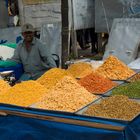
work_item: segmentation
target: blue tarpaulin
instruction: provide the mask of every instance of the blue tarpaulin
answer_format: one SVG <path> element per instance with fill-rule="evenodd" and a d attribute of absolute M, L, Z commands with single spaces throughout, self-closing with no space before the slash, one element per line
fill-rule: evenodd
<path fill-rule="evenodd" d="M 24 108 L 15 106 L 0 104 L 0 112 L 5 112 L 6 114 L 0 116 L 0 140 L 140 140 L 140 116 L 139 116 L 134 120 L 132 122 L 128 122 L 115 120 L 96 118 L 90 117 L 80 116 L 70 113 L 58 112 L 54 111 L 38 110 L 39 109 Z"/>
<path fill-rule="evenodd" d="M 140 140 L 140 115 L 137 117 L 131 122 L 127 125 L 125 132 L 125 136 L 127 140 Z"/>

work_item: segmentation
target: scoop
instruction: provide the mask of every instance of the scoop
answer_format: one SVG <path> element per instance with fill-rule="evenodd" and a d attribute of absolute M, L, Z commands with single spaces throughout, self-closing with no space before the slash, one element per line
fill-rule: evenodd
<path fill-rule="evenodd" d="M 11 71 L 6 71 L 0 72 L 0 76 L 3 77 L 8 76 L 13 73 L 13 70 L 9 70 Z"/>

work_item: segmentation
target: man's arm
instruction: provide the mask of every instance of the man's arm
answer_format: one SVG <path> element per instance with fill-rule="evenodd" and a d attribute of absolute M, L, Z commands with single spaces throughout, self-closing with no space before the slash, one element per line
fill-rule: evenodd
<path fill-rule="evenodd" d="M 14 54 L 11 58 L 6 59 L 9 61 L 13 61 L 17 63 L 21 63 L 20 54 L 20 47 L 22 46 L 19 46 L 15 49 Z"/>
<path fill-rule="evenodd" d="M 48 47 L 42 44 L 39 46 L 39 52 L 42 59 L 45 64 L 45 66 L 46 64 L 48 68 L 52 68 L 57 67 L 55 61 L 52 56 L 48 48 L 46 48 Z"/>

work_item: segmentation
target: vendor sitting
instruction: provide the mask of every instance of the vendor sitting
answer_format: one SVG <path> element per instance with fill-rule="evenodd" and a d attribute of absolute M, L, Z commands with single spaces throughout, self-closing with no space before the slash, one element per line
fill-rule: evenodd
<path fill-rule="evenodd" d="M 49 51 L 47 47 L 41 43 L 38 39 L 34 37 L 34 29 L 32 25 L 30 24 L 25 24 L 22 28 L 22 34 L 24 38 L 23 42 L 19 44 L 19 45 L 16 49 L 13 56 L 10 60 L 11 61 L 13 61 L 17 63 L 21 63 L 23 64 L 24 72 L 22 76 L 21 76 L 19 80 L 22 81 L 31 80 L 35 80 L 37 79 L 42 75 L 48 70 L 52 68 L 56 67 L 56 64 Z"/>

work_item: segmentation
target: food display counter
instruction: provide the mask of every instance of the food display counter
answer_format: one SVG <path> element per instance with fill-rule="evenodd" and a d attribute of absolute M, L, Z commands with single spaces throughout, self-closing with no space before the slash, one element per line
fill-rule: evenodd
<path fill-rule="evenodd" d="M 89 65 L 81 63 L 70 67 L 66 70 L 58 68 L 54 68 L 48 71 L 35 81 L 31 80 L 19 83 L 10 88 L 4 81 L 0 82 L 2 89 L 0 89 L 0 133 L 1 139 L 8 140 L 56 140 L 126 140 L 140 140 L 140 106 L 139 102 L 131 99 L 127 96 L 123 95 L 118 95 L 112 96 L 112 91 L 126 84 L 131 84 L 126 81 L 135 75 L 135 71 L 128 68 L 125 64 L 121 63 L 118 59 L 111 56 L 102 66 L 97 69 L 97 72 Z M 113 84 L 111 79 L 115 80 Z M 102 71 L 101 75 L 97 74 Z M 79 80 L 75 79 L 80 76 Z M 88 69 L 85 71 L 84 71 L 86 67 Z M 111 82 L 112 86 L 110 87 Z"/>

